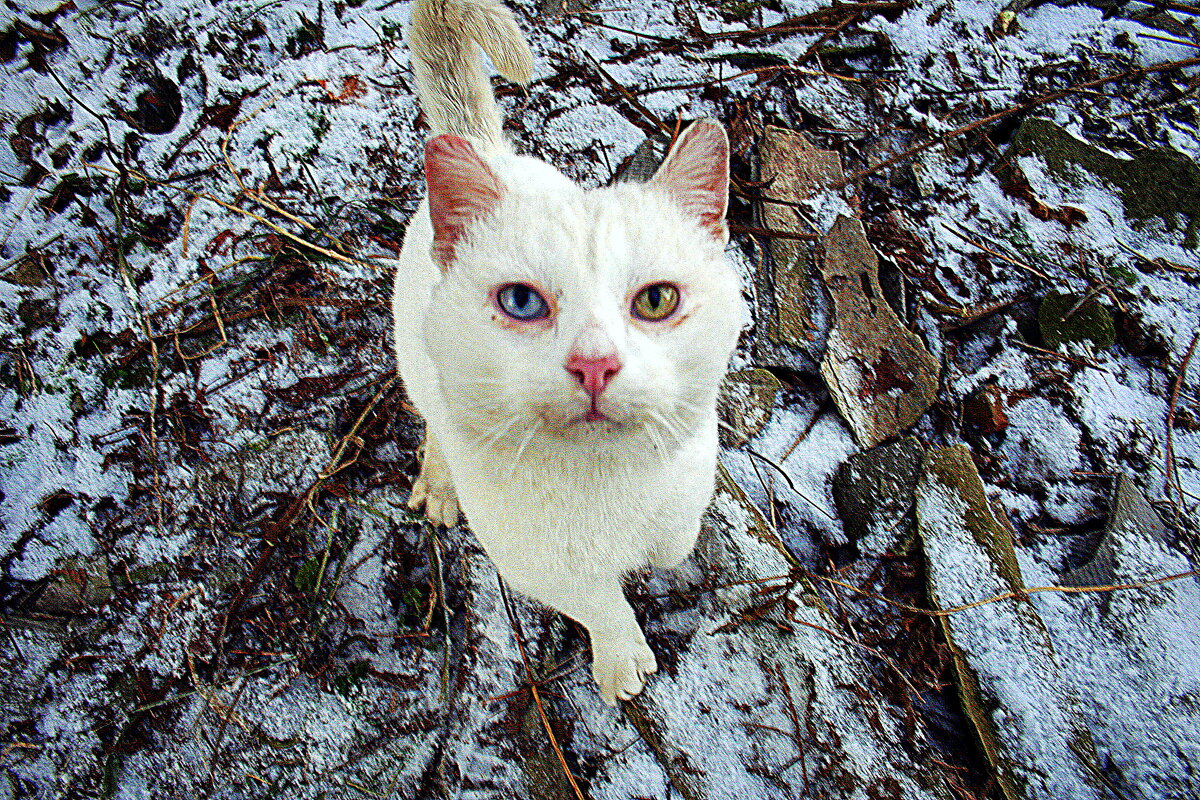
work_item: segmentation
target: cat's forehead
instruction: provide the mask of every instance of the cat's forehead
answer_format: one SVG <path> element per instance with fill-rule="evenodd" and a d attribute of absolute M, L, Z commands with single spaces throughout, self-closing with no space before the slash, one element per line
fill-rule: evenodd
<path fill-rule="evenodd" d="M 636 186 L 618 186 L 559 194 L 549 203 L 529 197 L 528 216 L 530 231 L 543 231 L 539 244 L 544 247 L 544 257 L 559 268 L 573 267 L 579 279 L 620 278 L 647 268 L 661 267 L 676 260 L 680 250 L 696 243 L 687 241 L 694 235 L 678 210 L 656 194 Z M 529 253 L 536 260 L 538 253 Z"/>

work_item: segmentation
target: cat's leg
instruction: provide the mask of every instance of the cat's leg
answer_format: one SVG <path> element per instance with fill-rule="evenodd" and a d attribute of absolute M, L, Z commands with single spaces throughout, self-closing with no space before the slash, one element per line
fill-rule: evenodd
<path fill-rule="evenodd" d="M 663 569 L 675 569 L 690 555 L 694 548 L 700 532 L 700 523 L 698 519 L 693 526 L 683 528 L 673 532 L 663 534 L 661 538 L 654 544 L 649 554 L 649 560 L 653 567 Z"/>
<path fill-rule="evenodd" d="M 622 589 L 619 575 L 606 578 L 575 578 L 550 582 L 537 581 L 513 585 L 518 589 L 582 624 L 588 630 L 593 656 L 593 674 L 601 697 L 607 704 L 615 706 L 618 699 L 627 700 L 641 691 L 648 676 L 657 670 L 657 663 Z"/>
<path fill-rule="evenodd" d="M 423 454 L 420 472 L 413 484 L 408 506 L 411 510 L 418 510 L 424 507 L 425 515 L 430 522 L 435 525 L 453 526 L 457 522 L 459 514 L 459 504 L 447 463 L 436 441 L 427 429 L 422 449 Z"/>

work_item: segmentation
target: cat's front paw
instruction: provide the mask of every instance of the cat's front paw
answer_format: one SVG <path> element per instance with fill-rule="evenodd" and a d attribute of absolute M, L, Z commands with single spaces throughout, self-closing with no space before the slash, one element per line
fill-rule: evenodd
<path fill-rule="evenodd" d="M 424 447 L 424 453 L 419 476 L 413 481 L 412 490 L 407 505 L 409 509 L 416 511 L 424 508 L 425 515 L 431 524 L 451 527 L 456 524 L 459 516 L 459 503 L 448 467 L 440 450 L 434 441 L 427 437 Z"/>
<path fill-rule="evenodd" d="M 431 524 L 451 527 L 457 523 L 459 512 L 458 500 L 453 485 L 448 482 L 433 484 L 423 472 L 414 482 L 408 503 L 408 508 L 415 511 L 424 508 L 425 515 Z"/>
<path fill-rule="evenodd" d="M 594 640 L 592 644 L 593 654 L 593 673 L 601 697 L 609 706 L 615 706 L 618 699 L 627 700 L 641 692 L 647 677 L 658 670 L 655 656 L 644 640 L 627 640 L 610 643 Z"/>

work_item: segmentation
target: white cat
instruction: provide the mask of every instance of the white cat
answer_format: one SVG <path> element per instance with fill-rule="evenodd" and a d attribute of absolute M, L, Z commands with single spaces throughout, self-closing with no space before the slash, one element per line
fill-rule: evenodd
<path fill-rule="evenodd" d="M 623 575 L 646 564 L 673 568 L 690 553 L 713 490 L 717 445 L 716 395 L 744 317 L 738 276 L 724 260 L 729 144 L 717 123 L 697 121 L 680 136 L 651 182 L 585 190 L 542 161 L 516 155 L 502 134 L 500 116 L 479 52 L 480 45 L 505 76 L 525 84 L 531 75 L 531 53 L 510 12 L 497 0 L 414 0 L 408 36 L 420 101 L 435 134 L 424 149 L 428 196 L 411 221 L 397 266 L 393 307 L 399 372 L 426 425 L 423 463 L 409 502 L 435 524 L 454 525 L 461 505 L 475 534 L 511 586 L 582 623 L 591 635 L 594 678 L 609 705 L 637 694 L 657 664 L 622 590 Z"/>

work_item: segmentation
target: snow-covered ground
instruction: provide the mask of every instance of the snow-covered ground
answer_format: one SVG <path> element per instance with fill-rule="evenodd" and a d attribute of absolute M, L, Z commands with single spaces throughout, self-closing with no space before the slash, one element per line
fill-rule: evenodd
<path fill-rule="evenodd" d="M 1200 65 L 1200 34 L 1195 13 L 1135 3 L 994 3 L 971 0 L 823 4 L 814 0 L 616 3 L 524 0 L 513 5 L 535 51 L 534 80 L 527 92 L 499 85 L 514 142 L 590 186 L 607 182 L 644 139 L 701 116 L 725 122 L 735 149 L 732 259 L 743 268 L 753 313 L 733 367 L 769 367 L 781 383 L 760 431 L 722 454 L 728 474 L 695 557 L 676 573 L 635 575 L 629 589 L 663 669 L 636 703 L 608 710 L 591 686 L 587 642 L 576 626 L 515 596 L 507 609 L 494 570 L 466 529 L 433 536 L 403 509 L 420 432 L 393 373 L 387 269 L 422 191 L 418 113 L 402 34 L 408 5 L 393 0 L 102 2 L 11 3 L 1 25 L 0 264 L 0 797 L 856 797 L 1190 798 L 1200 792 L 1200 584 L 1190 573 L 1200 552 L 1200 249 Z M 860 177 L 796 207 L 807 231 L 824 234 L 838 213 L 859 216 L 881 261 L 884 295 L 941 366 L 936 404 L 911 428 L 917 460 L 891 543 L 855 546 L 833 490 L 840 465 L 863 453 L 816 372 L 831 311 L 818 291 L 812 348 L 768 342 L 770 309 L 792 301 L 775 282 L 759 209 L 758 144 L 768 125 L 801 130 Z M 1024 109 L 963 133 L 955 130 L 1023 103 Z M 1046 312 L 1050 296 L 1069 295 L 1067 312 Z M 1086 587 L 1024 595 L 1021 587 Z"/>

